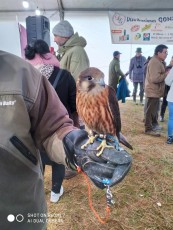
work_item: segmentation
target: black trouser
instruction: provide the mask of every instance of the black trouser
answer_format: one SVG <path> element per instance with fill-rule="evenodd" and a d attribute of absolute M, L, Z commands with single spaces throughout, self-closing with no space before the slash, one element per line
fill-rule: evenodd
<path fill-rule="evenodd" d="M 147 131 L 152 130 L 153 126 L 159 125 L 158 124 L 158 111 L 160 99 L 158 98 L 150 98 L 146 97 L 145 100 L 145 110 L 146 108 L 145 113 L 145 131 Z"/>
<path fill-rule="evenodd" d="M 166 109 L 166 108 L 168 104 L 166 99 L 167 97 L 168 92 L 170 88 L 170 86 L 165 85 L 165 88 L 163 100 L 161 106 L 160 116 L 163 117 L 164 117 L 164 116 Z"/>
<path fill-rule="evenodd" d="M 163 117 L 164 117 L 165 111 L 166 111 L 167 103 L 168 105 L 166 98 L 168 97 L 164 96 L 166 97 L 163 97 L 163 100 L 161 106 L 160 116 Z"/>
<path fill-rule="evenodd" d="M 45 165 L 51 165 L 52 167 L 52 191 L 55 193 L 59 193 L 61 188 L 62 183 L 65 175 L 65 166 L 61 164 L 57 164 L 57 163 L 50 160 L 46 152 L 42 151 L 44 152 L 41 152 L 41 156 L 43 167 L 43 173 L 45 170 Z"/>
<path fill-rule="evenodd" d="M 143 86 L 143 82 L 134 82 L 133 85 L 134 86 L 133 93 L 133 101 L 137 102 L 136 101 L 136 96 L 138 88 L 138 84 L 140 84 L 140 94 L 139 92 L 140 97 L 140 101 L 142 104 L 143 100 L 144 92 Z"/>

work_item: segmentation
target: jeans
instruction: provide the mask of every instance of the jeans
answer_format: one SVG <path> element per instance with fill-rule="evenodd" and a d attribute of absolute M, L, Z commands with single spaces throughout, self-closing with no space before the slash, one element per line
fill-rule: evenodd
<path fill-rule="evenodd" d="M 169 117 L 168 120 L 168 136 L 173 136 L 173 102 L 168 102 Z"/>

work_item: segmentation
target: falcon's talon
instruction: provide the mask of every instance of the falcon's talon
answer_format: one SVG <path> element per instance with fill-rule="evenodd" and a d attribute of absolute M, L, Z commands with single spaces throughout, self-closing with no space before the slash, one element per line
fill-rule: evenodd
<path fill-rule="evenodd" d="M 81 149 L 85 149 L 89 144 L 93 144 L 95 139 L 99 136 L 98 135 L 92 136 L 94 135 L 87 137 L 89 138 L 87 142 L 83 145 L 82 144 Z"/>
<path fill-rule="evenodd" d="M 100 145 L 97 147 L 97 150 L 100 150 L 99 152 L 96 154 L 96 156 L 99 156 L 102 155 L 102 154 L 105 148 L 114 148 L 114 146 L 107 145 L 106 140 L 103 140 Z M 101 150 L 100 149 L 101 149 Z"/>

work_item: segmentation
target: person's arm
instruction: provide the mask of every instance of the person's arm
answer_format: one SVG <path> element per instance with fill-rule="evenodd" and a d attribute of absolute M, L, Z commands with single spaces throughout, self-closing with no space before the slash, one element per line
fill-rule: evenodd
<path fill-rule="evenodd" d="M 169 72 L 165 79 L 165 84 L 169 86 L 171 86 L 173 83 L 173 67 Z"/>
<path fill-rule="evenodd" d="M 117 62 L 115 65 L 115 71 L 120 75 L 118 76 L 125 77 L 124 73 L 121 71 L 120 67 L 120 63 Z"/>
<path fill-rule="evenodd" d="M 35 103 L 29 114 L 31 122 L 31 134 L 34 140 L 36 145 L 39 150 L 43 145 L 51 160 L 66 165 L 66 156 L 63 145 L 62 140 L 68 133 L 76 129 L 73 125 L 73 121 L 69 117 L 67 110 L 61 102 L 56 92 L 47 79 L 43 76 L 40 86 L 37 98 Z"/>
<path fill-rule="evenodd" d="M 147 59 L 143 56 L 142 55 L 143 61 L 143 65 L 146 63 Z"/>
<path fill-rule="evenodd" d="M 31 132 L 33 137 L 36 142 L 37 146 L 40 146 L 44 141 L 44 140 L 52 134 L 56 132 L 57 132 L 59 138 L 62 140 L 63 138 L 69 131 L 74 129 L 72 120 L 69 117 L 68 113 L 66 109 L 61 102 L 55 91 L 51 85 L 45 77 L 43 77 L 41 83 L 38 95 L 35 103 L 33 107 L 30 112 L 31 126 Z"/>
<path fill-rule="evenodd" d="M 133 60 L 131 58 L 129 68 L 129 79 L 132 80 L 132 73 L 134 66 Z"/>
<path fill-rule="evenodd" d="M 161 67 L 161 65 L 151 62 L 153 63 L 149 63 L 148 68 L 149 68 L 148 70 L 150 74 L 151 78 L 150 76 L 150 81 L 153 83 L 158 84 L 156 83 L 160 83 L 164 81 L 166 76 L 164 68 Z"/>

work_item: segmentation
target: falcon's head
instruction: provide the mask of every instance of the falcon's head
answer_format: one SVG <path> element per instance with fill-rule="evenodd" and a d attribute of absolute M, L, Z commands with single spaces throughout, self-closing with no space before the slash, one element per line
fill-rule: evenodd
<path fill-rule="evenodd" d="M 77 83 L 77 88 L 79 91 L 83 91 L 87 92 L 93 90 L 91 91 L 98 90 L 96 91 L 103 89 L 105 86 L 104 77 L 104 73 L 102 72 L 98 69 L 94 67 L 90 67 L 80 73 Z"/>

